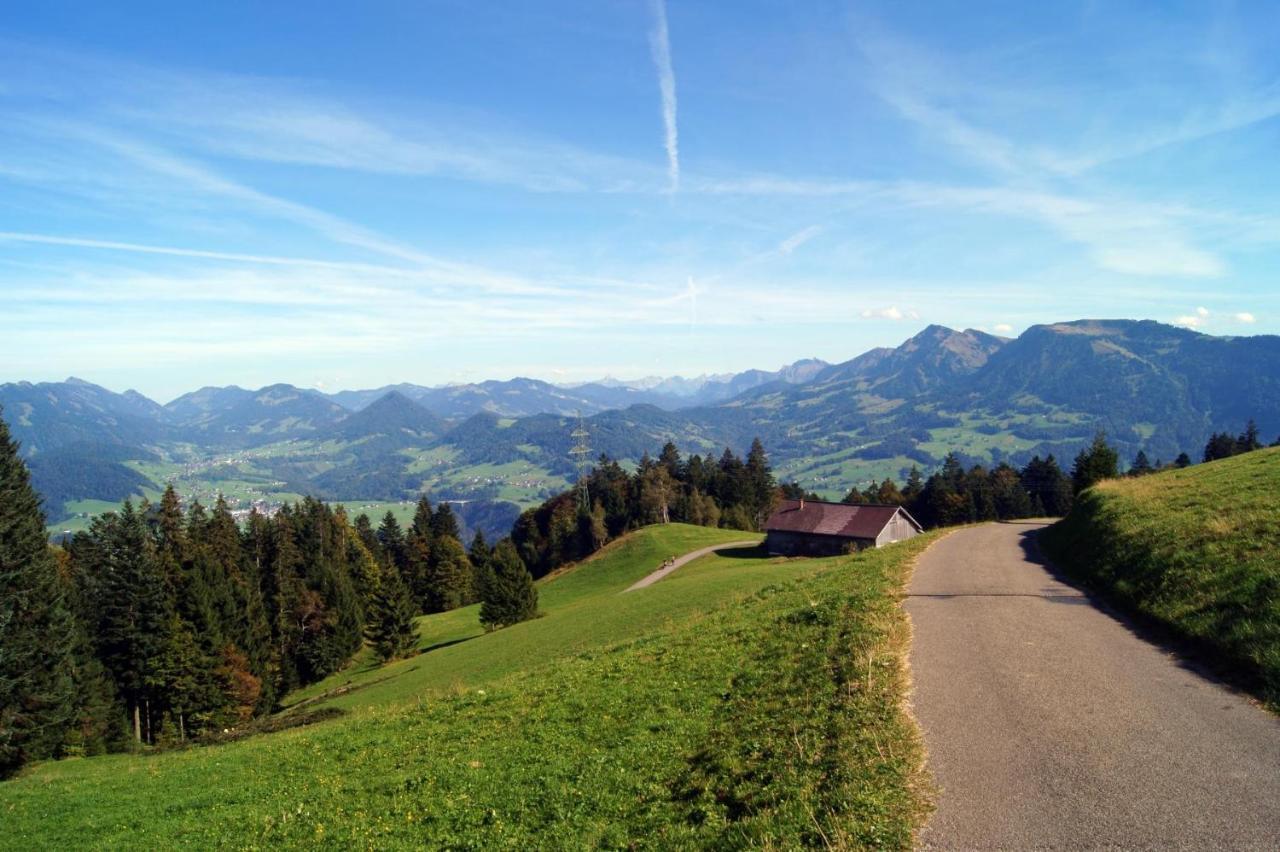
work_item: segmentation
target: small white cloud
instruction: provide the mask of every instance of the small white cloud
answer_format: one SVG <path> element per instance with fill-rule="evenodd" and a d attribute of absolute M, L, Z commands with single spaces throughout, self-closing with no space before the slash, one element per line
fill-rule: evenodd
<path fill-rule="evenodd" d="M 1208 309 L 1204 307 L 1196 307 L 1196 313 L 1199 317 L 1203 318 L 1208 317 L 1210 313 Z"/>
<path fill-rule="evenodd" d="M 1246 324 L 1253 324 L 1256 322 L 1256 318 L 1251 312 L 1239 312 L 1234 315 L 1234 319 L 1238 322 Z"/>
<path fill-rule="evenodd" d="M 1203 319 L 1200 315 L 1188 315 L 1180 316 L 1173 320 L 1173 324 L 1176 325 L 1194 329 L 1199 327 L 1203 323 Z"/>
<path fill-rule="evenodd" d="M 864 309 L 860 315 L 864 318 L 876 318 L 887 319 L 897 321 L 905 319 L 918 319 L 919 317 L 917 312 L 913 310 L 904 311 L 896 306 L 892 306 L 878 310 Z"/>
<path fill-rule="evenodd" d="M 994 326 L 994 331 L 999 334 L 1011 334 L 1014 328 L 1008 323 L 999 323 Z"/>

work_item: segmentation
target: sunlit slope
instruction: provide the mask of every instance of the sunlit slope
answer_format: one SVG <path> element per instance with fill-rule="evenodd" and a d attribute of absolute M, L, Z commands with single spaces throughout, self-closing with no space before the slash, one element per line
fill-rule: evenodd
<path fill-rule="evenodd" d="M 327 695 L 326 705 L 344 708 L 418 699 L 424 693 L 484 683 L 492 678 L 644 632 L 671 619 L 684 617 L 704 608 L 723 604 L 727 595 L 747 594 L 788 566 L 767 567 L 758 559 L 739 560 L 743 570 L 715 571 L 698 564 L 689 565 L 642 593 L 619 594 L 635 581 L 660 567 L 665 558 L 716 544 L 761 538 L 758 534 L 679 524 L 646 527 L 613 543 L 589 559 L 538 583 L 540 618 L 487 634 L 478 621 L 478 605 L 418 619 L 419 646 L 425 653 L 391 665 L 376 667 L 366 652 L 351 667 L 290 697 L 290 707 Z M 349 690 L 334 696 L 335 690 Z"/>
<path fill-rule="evenodd" d="M 214 747 L 143 757 L 119 756 L 45 764 L 0 787 L 1 846 L 82 848 L 145 843 L 152 846 L 452 848 L 660 848 L 829 845 L 907 847 L 924 813 L 918 742 L 904 713 L 906 625 L 898 601 L 908 565 L 932 536 L 854 556 L 788 562 L 733 552 L 692 563 L 649 589 L 619 594 L 679 541 L 702 546 L 707 531 L 671 529 L 643 532 L 542 588 L 546 618 L 422 654 L 394 678 L 348 694 L 350 712 L 336 721 Z M 424 641 L 456 631 L 426 620 Z"/>
<path fill-rule="evenodd" d="M 1232 670 L 1273 705 L 1280 703 L 1280 447 L 1146 477 L 1108 481 L 1082 494 L 1068 518 L 1047 533 L 1046 544 L 1058 563 L 1107 595 L 1206 650 L 1212 660 Z"/>

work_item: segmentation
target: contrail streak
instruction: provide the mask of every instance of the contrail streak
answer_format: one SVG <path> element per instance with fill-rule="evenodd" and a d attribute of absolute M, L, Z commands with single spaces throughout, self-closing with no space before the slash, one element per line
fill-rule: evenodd
<path fill-rule="evenodd" d="M 653 0 L 652 5 L 656 24 L 650 34 L 651 53 L 656 67 L 661 95 L 665 137 L 664 143 L 668 159 L 669 191 L 674 192 L 679 189 L 679 164 L 676 85 L 672 64 L 666 12 L 665 0 Z"/>

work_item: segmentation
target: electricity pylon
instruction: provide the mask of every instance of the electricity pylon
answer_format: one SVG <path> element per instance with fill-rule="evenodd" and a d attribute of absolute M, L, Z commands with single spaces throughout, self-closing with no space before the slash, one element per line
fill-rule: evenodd
<path fill-rule="evenodd" d="M 579 509 L 585 512 L 590 512 L 591 506 L 587 480 L 587 474 L 591 458 L 591 450 L 589 444 L 589 435 L 580 411 L 578 411 L 576 427 L 571 433 L 574 443 L 569 452 L 577 471 L 577 480 L 576 489 L 578 497 Z"/>

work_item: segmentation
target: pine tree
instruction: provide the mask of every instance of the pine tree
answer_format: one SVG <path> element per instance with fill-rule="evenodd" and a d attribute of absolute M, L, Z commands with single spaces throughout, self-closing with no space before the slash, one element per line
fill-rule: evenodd
<path fill-rule="evenodd" d="M 1072 471 L 1073 493 L 1078 494 L 1101 480 L 1118 477 L 1119 454 L 1106 441 L 1105 433 L 1099 430 L 1090 446 L 1079 453 L 1075 460 Z"/>
<path fill-rule="evenodd" d="M 51 755 L 75 716 L 73 657 L 77 628 L 47 542 L 43 513 L 5 421 L 0 418 L 0 779 L 14 772 L 29 759 Z"/>
<path fill-rule="evenodd" d="M 381 659 L 387 661 L 404 656 L 415 647 L 417 639 L 413 621 L 416 611 L 416 607 L 405 584 L 394 568 L 388 567 L 384 572 L 374 600 L 372 617 L 367 629 L 368 639 Z"/>
<path fill-rule="evenodd" d="M 403 574 L 408 566 L 408 554 L 405 536 L 394 514 L 389 509 L 384 516 L 377 531 L 377 537 L 387 561 Z"/>
<path fill-rule="evenodd" d="M 532 576 L 521 560 L 510 540 L 503 540 L 495 549 L 483 584 L 480 620 L 487 630 L 511 625 L 535 617 L 537 610 L 537 592 Z"/>
<path fill-rule="evenodd" d="M 452 510 L 447 502 L 441 502 L 436 508 L 431 520 L 431 533 L 433 538 L 451 537 L 458 541 L 461 535 L 457 520 Z"/>
<path fill-rule="evenodd" d="M 909 473 L 904 487 L 901 492 L 904 504 L 911 504 L 919 495 L 922 492 L 924 485 L 923 477 L 918 467 L 913 465 Z"/>
<path fill-rule="evenodd" d="M 172 641 L 173 601 L 167 594 L 164 578 L 142 516 L 126 500 L 119 514 L 109 514 L 95 519 L 90 533 L 100 540 L 104 562 L 98 569 L 103 579 L 98 591 L 99 597 L 93 604 L 99 616 L 96 634 L 98 655 L 110 673 L 129 709 L 135 741 L 152 743 L 164 688 L 161 666 L 163 655 Z"/>
<path fill-rule="evenodd" d="M 1181 452 L 1176 458 L 1173 465 L 1177 468 L 1186 468 L 1191 466 L 1192 462 L 1189 456 L 1186 452 Z"/>
<path fill-rule="evenodd" d="M 1147 456 L 1143 450 L 1139 450 L 1129 470 L 1129 475 L 1134 477 L 1143 476 L 1152 473 L 1154 470 Z"/>
<path fill-rule="evenodd" d="M 481 598 L 483 579 L 492 555 L 492 549 L 488 544 L 481 529 L 477 529 L 468 550 L 468 560 L 472 567 L 470 582 L 466 600 L 467 604 L 478 602 Z"/>
<path fill-rule="evenodd" d="M 436 536 L 432 549 L 427 581 L 427 601 L 430 612 L 441 612 L 450 610 L 462 605 L 468 594 L 472 581 L 472 567 L 460 542 L 453 536 Z"/>
<path fill-rule="evenodd" d="M 1237 438 L 1237 450 L 1241 453 L 1254 451 L 1263 447 L 1260 437 L 1259 429 L 1255 421 L 1251 418 L 1247 422 L 1245 431 Z"/>
<path fill-rule="evenodd" d="M 746 501 L 754 522 L 752 529 L 760 529 L 776 506 L 776 484 L 763 443 L 757 436 L 753 441 L 749 450 L 745 466 L 748 493 Z"/>

